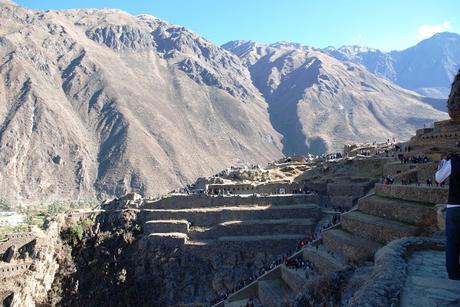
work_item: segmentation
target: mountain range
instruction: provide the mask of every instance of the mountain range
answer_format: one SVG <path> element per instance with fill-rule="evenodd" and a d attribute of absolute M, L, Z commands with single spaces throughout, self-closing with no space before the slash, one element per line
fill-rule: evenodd
<path fill-rule="evenodd" d="M 259 89 L 269 105 L 269 112 L 272 124 L 283 136 L 283 153 L 288 154 L 309 152 L 319 154 L 333 150 L 340 150 L 344 143 L 366 140 L 381 140 L 394 137 L 402 139 L 409 138 L 415 128 L 428 124 L 435 118 L 443 118 L 444 114 L 425 103 L 422 97 L 415 93 L 401 88 L 385 79 L 373 74 L 361 65 L 346 61 L 340 61 L 317 49 L 289 43 L 278 43 L 267 45 L 244 41 L 233 41 L 222 46 L 241 58 L 250 71 L 254 85 Z"/>
<path fill-rule="evenodd" d="M 321 153 L 342 150 L 343 143 L 407 138 L 419 127 L 447 117 L 446 113 L 436 109 L 420 94 L 400 87 L 353 57 L 344 60 L 338 58 L 342 51 L 324 50 L 287 43 L 265 45 L 252 42 L 235 41 L 220 47 L 187 29 L 147 15 L 132 16 L 122 11 L 110 9 L 93 9 L 54 11 L 29 10 L 6 0 L 0 0 L 0 196 L 13 204 L 47 204 L 57 201 L 88 201 L 121 195 L 129 191 L 136 191 L 144 195 L 163 193 L 239 162 L 262 163 L 278 158 L 284 154 Z"/>
<path fill-rule="evenodd" d="M 371 72 L 395 83 L 401 87 L 415 91 L 426 97 L 446 99 L 450 92 L 450 86 L 453 79 L 460 67 L 460 35 L 454 33 L 442 32 L 436 34 L 430 38 L 422 41 L 414 46 L 401 51 L 383 52 L 377 49 L 368 48 L 357 46 L 344 46 L 338 49 L 331 47 L 323 49 L 322 51 L 342 61 L 350 61 L 363 65 Z"/>
<path fill-rule="evenodd" d="M 263 163 L 281 155 L 280 135 L 271 127 L 265 101 L 251 81 L 248 71 L 236 57 L 182 27 L 175 26 L 150 16 L 134 16 L 115 10 L 32 11 L 15 5 L 3 3 L 0 9 L 0 188 L 2 196 L 12 202 L 16 200 L 49 203 L 60 200 L 85 201 L 118 195 L 134 190 L 146 195 L 166 192 L 200 176 L 215 173 L 241 159 L 248 162 Z"/>

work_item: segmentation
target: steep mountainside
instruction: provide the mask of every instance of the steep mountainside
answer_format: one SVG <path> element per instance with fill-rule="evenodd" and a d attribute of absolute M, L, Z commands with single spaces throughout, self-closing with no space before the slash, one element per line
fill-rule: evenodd
<path fill-rule="evenodd" d="M 87 201 L 97 197 L 120 195 L 132 189 L 146 195 L 164 192 L 203 175 L 211 174 L 239 160 L 262 163 L 281 156 L 280 136 L 270 124 L 266 103 L 256 88 L 252 85 L 249 72 L 237 57 L 182 27 L 175 26 L 150 16 L 132 16 L 117 10 L 32 11 L 1 0 L 0 5 L 0 194 L 14 205 L 18 201 L 26 203 L 49 203 L 55 200 Z"/>
<path fill-rule="evenodd" d="M 447 117 L 446 113 L 438 111 L 425 103 L 416 93 L 405 90 L 371 73 L 362 66 L 348 62 L 342 62 L 315 49 L 294 44 L 282 43 L 264 45 L 246 41 L 227 42 L 223 47 L 239 56 L 249 68 L 253 82 L 263 95 L 269 104 L 270 118 L 274 127 L 283 135 L 284 152 L 288 154 L 309 152 L 314 153 L 322 153 L 334 150 L 341 150 L 344 143 L 374 140 L 385 140 L 389 138 L 409 138 L 416 128 Z"/>
<path fill-rule="evenodd" d="M 340 60 L 345 60 L 350 61 L 364 65 L 368 70 L 393 82 L 402 87 L 413 90 L 428 97 L 439 98 L 446 98 L 450 91 L 450 86 L 453 78 L 460 67 L 460 34 L 444 32 L 436 34 L 432 37 L 424 40 L 412 47 L 401 51 L 394 51 L 387 53 L 375 49 L 365 48 L 357 46 L 345 46 L 337 49 L 333 48 L 326 48 L 323 51 Z"/>

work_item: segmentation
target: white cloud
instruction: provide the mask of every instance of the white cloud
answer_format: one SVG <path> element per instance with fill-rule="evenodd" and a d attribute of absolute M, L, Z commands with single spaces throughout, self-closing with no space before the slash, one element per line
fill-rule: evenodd
<path fill-rule="evenodd" d="M 419 39 L 423 39 L 428 38 L 439 32 L 447 31 L 447 30 L 451 29 L 451 25 L 450 21 L 444 21 L 443 23 L 435 25 L 423 25 L 418 28 L 417 38 Z"/>

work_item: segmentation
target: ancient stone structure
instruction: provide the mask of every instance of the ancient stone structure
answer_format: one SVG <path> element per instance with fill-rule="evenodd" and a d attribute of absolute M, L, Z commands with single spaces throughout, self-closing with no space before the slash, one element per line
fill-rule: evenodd
<path fill-rule="evenodd" d="M 0 242 L 0 265 L 0 292 L 9 294 L 4 296 L 2 302 L 11 301 L 14 296 L 14 292 L 17 290 L 12 286 L 12 282 L 21 278 L 24 274 L 28 272 L 33 261 L 29 258 L 22 258 L 18 251 L 29 245 L 36 240 L 36 235 L 32 232 L 27 232 L 25 233 L 12 233 L 7 235 L 7 240 Z"/>
<path fill-rule="evenodd" d="M 443 121 L 435 122 L 433 128 L 425 128 L 417 130 L 415 135 L 407 144 L 405 148 L 409 150 L 404 154 L 409 155 L 425 155 L 435 160 L 439 160 L 444 155 L 450 152 L 459 152 L 460 150 L 459 146 L 460 136 L 460 123 L 452 119 Z"/>
<path fill-rule="evenodd" d="M 340 225 L 328 229 L 322 233 L 321 239 L 304 249 L 294 256 L 311 263 L 311 267 L 304 269 L 292 269 L 285 264 L 281 265 L 251 284 L 227 298 L 220 306 L 239 306 L 251 300 L 259 300 L 263 306 L 279 306 L 293 302 L 295 298 L 306 293 L 312 288 L 316 287 L 322 278 L 334 272 L 344 272 L 351 269 L 355 270 L 374 259 L 374 254 L 383 246 L 394 240 L 405 237 L 428 235 L 437 228 L 437 216 L 434 204 L 445 202 L 448 190 L 444 188 L 376 184 L 375 193 L 359 199 L 357 208 L 342 215 Z M 341 304 L 351 303 L 345 295 Z"/>
<path fill-rule="evenodd" d="M 417 237 L 409 237 L 394 241 L 378 251 L 375 257 L 375 264 L 369 282 L 355 293 L 350 303 L 351 306 L 389 306 L 399 302 L 398 306 L 451 306 L 460 304 L 460 296 L 458 289 L 460 285 L 459 281 L 448 280 L 445 265 L 444 240 L 440 239 Z"/>
<path fill-rule="evenodd" d="M 439 160 L 443 154 L 451 152 L 460 152 L 460 73 L 456 76 L 452 85 L 452 89 L 447 103 L 450 120 L 435 122 L 433 128 L 425 128 L 417 130 L 415 135 L 407 144 L 408 154 L 417 154 L 422 153 L 430 156 L 437 160 Z"/>
<path fill-rule="evenodd" d="M 44 231 L 34 227 L 31 232 L 21 233 L 12 233 L 7 236 L 7 240 L 0 244 L 1 252 L 2 253 L 14 246 L 14 254 L 10 262 L 0 262 L 0 301 L 6 306 L 34 306 L 38 304 L 43 304 L 47 299 L 47 293 L 55 276 L 58 265 L 55 259 L 55 254 L 60 248 L 57 243 L 59 239 L 59 227 L 57 221 L 52 221 L 47 224 L 47 229 Z"/>
<path fill-rule="evenodd" d="M 322 215 L 321 211 L 317 204 L 319 200 L 317 195 L 295 194 L 297 195 L 276 195 L 263 197 L 253 196 L 249 197 L 193 195 L 188 196 L 182 195 L 172 196 L 156 202 L 145 202 L 140 213 L 141 220 L 145 221 L 144 226 L 144 231 L 151 241 L 156 243 L 177 246 L 202 253 L 198 250 L 206 250 L 205 254 L 213 249 L 220 250 L 231 250 L 256 247 L 261 251 L 276 254 L 282 253 L 287 249 L 294 247 L 299 241 L 312 234 Z"/>
<path fill-rule="evenodd" d="M 27 244 L 28 244 L 34 240 L 35 240 L 36 236 L 37 235 L 32 232 L 27 232 L 23 233 L 12 233 L 7 235 L 7 239 L 4 241 L 0 242 L 0 258 L 11 246 L 15 246 L 16 250 Z"/>
<path fill-rule="evenodd" d="M 456 76 L 452 84 L 451 92 L 449 96 L 447 106 L 448 104 L 448 111 L 450 116 L 452 120 L 459 122 L 460 120 L 460 70 L 459 72 Z"/>
<path fill-rule="evenodd" d="M 295 182 L 270 182 L 272 183 L 252 184 L 254 183 L 240 184 L 210 184 L 206 186 L 207 193 L 212 195 L 225 194 L 229 193 L 230 194 L 290 194 L 294 193 L 298 190 L 304 188 L 303 184 Z"/>

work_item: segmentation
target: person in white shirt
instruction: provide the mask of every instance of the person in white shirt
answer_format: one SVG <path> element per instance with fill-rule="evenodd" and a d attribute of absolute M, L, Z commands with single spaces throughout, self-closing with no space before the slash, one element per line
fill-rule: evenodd
<path fill-rule="evenodd" d="M 442 160 L 439 165 L 435 177 L 436 181 L 440 184 L 444 182 L 449 178 L 449 190 L 446 215 L 446 246 L 445 250 L 446 254 L 446 267 L 449 279 L 460 280 L 460 265 L 459 261 L 460 251 L 460 159 L 458 154 L 450 154 L 447 158 Z"/>

